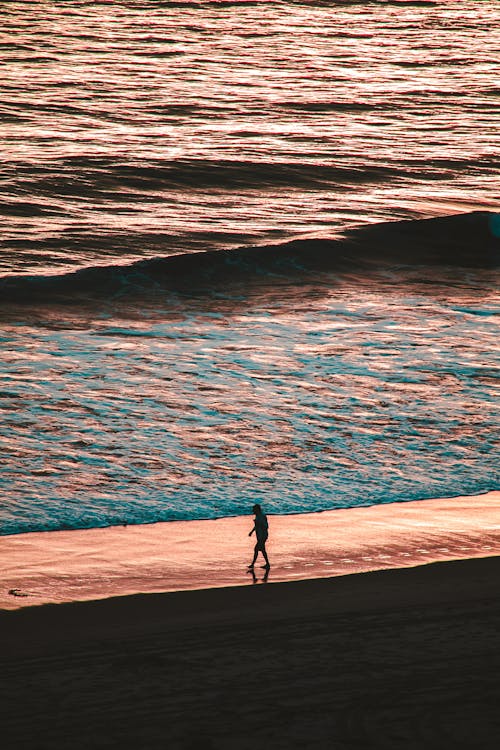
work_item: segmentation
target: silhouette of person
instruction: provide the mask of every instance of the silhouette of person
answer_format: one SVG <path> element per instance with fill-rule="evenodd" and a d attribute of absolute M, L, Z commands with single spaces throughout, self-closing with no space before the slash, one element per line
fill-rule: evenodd
<path fill-rule="evenodd" d="M 253 571 L 254 566 L 260 551 L 264 558 L 265 562 L 264 568 L 269 571 L 270 565 L 265 545 L 268 537 L 268 523 L 266 515 L 262 511 L 260 504 L 255 504 L 252 509 L 255 516 L 254 522 L 254 526 L 249 533 L 250 537 L 255 531 L 257 540 L 254 549 L 254 554 L 252 562 L 248 567 L 249 571 Z"/>

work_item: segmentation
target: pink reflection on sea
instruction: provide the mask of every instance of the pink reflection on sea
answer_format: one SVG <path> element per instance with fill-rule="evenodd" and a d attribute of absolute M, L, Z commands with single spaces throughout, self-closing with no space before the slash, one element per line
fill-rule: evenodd
<path fill-rule="evenodd" d="M 413 271 L 394 285 L 394 274 L 374 276 L 358 285 L 330 277 L 330 286 L 261 287 L 244 301 L 214 298 L 171 310 L 121 300 L 110 302 L 111 316 L 98 309 L 77 309 L 61 322 L 54 311 L 42 320 L 4 327 L 4 365 L 1 381 L 3 420 L 0 430 L 4 480 L 9 486 L 0 513 L 2 534 L 20 531 L 237 515 L 257 495 L 277 514 L 435 496 L 444 492 L 476 491 L 494 486 L 498 341 L 496 289 L 479 273 L 452 283 L 436 278 L 433 285 L 421 283 Z"/>
<path fill-rule="evenodd" d="M 496 2 L 449 0 L 415 7 L 410 3 L 333 3 L 334 11 L 319 3 L 220 3 L 140 6 L 124 1 L 110 14 L 101 3 L 6 3 L 0 37 L 3 50 L 1 164 L 7 186 L 2 217 L 4 244 L 3 272 L 36 272 L 214 247 L 224 247 L 333 232 L 348 225 L 404 216 L 419 216 L 496 206 L 498 135 L 494 104 L 498 41 Z"/>

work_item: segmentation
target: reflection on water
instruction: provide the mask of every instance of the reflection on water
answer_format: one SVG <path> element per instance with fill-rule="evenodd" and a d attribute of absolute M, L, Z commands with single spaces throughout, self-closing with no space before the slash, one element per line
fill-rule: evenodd
<path fill-rule="evenodd" d="M 269 578 L 270 570 L 267 568 L 263 570 L 257 571 L 253 568 L 248 570 L 248 574 L 251 578 L 253 584 L 267 583 Z"/>
<path fill-rule="evenodd" d="M 3 2 L 0 35 L 3 65 L 0 86 L 0 174 L 4 182 L 0 274 L 35 274 L 34 289 L 43 273 L 216 248 L 259 245 L 299 236 L 331 236 L 356 223 L 491 208 L 497 196 L 498 129 L 494 104 L 497 89 L 498 1 L 436 0 L 432 3 L 298 2 L 50 2 L 35 3 Z M 6 313 L 2 342 L 0 445 L 4 491 L 0 499 L 0 532 L 237 515 L 260 497 L 269 511 L 282 513 L 478 491 L 496 486 L 494 457 L 497 341 L 492 277 L 457 271 L 440 280 L 427 268 L 360 279 L 357 269 L 342 278 L 327 274 L 294 281 L 274 274 L 278 264 L 249 288 L 217 289 L 209 299 L 169 295 L 151 277 L 145 297 L 131 301 L 128 293 L 142 269 L 128 269 L 114 301 L 47 306 Z M 403 239 L 398 263 L 406 260 Z"/>
<path fill-rule="evenodd" d="M 357 285 L 349 282 L 277 288 L 238 300 L 218 299 L 198 305 L 116 307 L 89 318 L 81 308 L 58 321 L 56 308 L 43 319 L 5 325 L 1 394 L 4 416 L 0 429 L 4 487 L 1 516 L 3 534 L 21 530 L 238 515 L 261 497 L 269 512 L 286 513 L 479 491 L 496 487 L 495 442 L 497 423 L 498 300 L 488 282 L 490 272 L 475 272 L 453 286 L 436 278 L 434 286 L 390 275 Z"/>
<path fill-rule="evenodd" d="M 254 585 L 253 578 L 245 569 L 254 544 L 248 536 L 249 515 L 232 518 L 58 532 L 4 536 L 0 548 L 0 568 L 5 586 L 0 592 L 0 607 L 8 609 L 54 602 L 97 599 L 130 594 Z M 271 583 L 346 575 L 367 571 L 425 565 L 435 561 L 500 555 L 500 491 L 478 496 L 411 502 L 291 516 L 271 516 L 269 546 L 273 564 L 267 581 Z M 256 585 L 266 582 L 264 570 L 255 568 Z"/>
<path fill-rule="evenodd" d="M 86 3 L 3 3 L 0 36 L 3 63 L 0 85 L 0 171 L 6 187 L 2 206 L 2 267 L 4 273 L 100 263 L 116 257 L 126 258 L 253 243 L 306 234 L 328 234 L 345 224 L 496 207 L 497 193 L 498 126 L 496 118 L 498 26 L 498 0 L 438 0 L 432 3 L 265 2 L 247 3 Z"/>

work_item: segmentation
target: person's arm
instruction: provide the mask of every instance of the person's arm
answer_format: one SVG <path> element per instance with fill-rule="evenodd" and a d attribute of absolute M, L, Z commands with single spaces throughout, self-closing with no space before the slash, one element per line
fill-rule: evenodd
<path fill-rule="evenodd" d="M 249 532 L 248 536 L 250 536 L 254 533 L 256 529 L 255 524 L 254 525 L 254 526 L 250 532 Z"/>

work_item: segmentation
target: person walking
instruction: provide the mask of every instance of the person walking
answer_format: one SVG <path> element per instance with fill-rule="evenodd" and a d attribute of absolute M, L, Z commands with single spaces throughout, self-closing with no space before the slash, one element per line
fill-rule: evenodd
<path fill-rule="evenodd" d="M 265 565 L 261 566 L 267 570 L 271 569 L 265 545 L 268 538 L 268 523 L 266 515 L 263 512 L 260 504 L 255 504 L 252 509 L 255 516 L 254 522 L 254 526 L 249 533 L 249 537 L 255 532 L 257 541 L 254 548 L 254 554 L 252 562 L 248 567 L 248 571 L 253 571 L 259 552 L 260 551 L 265 561 Z"/>

